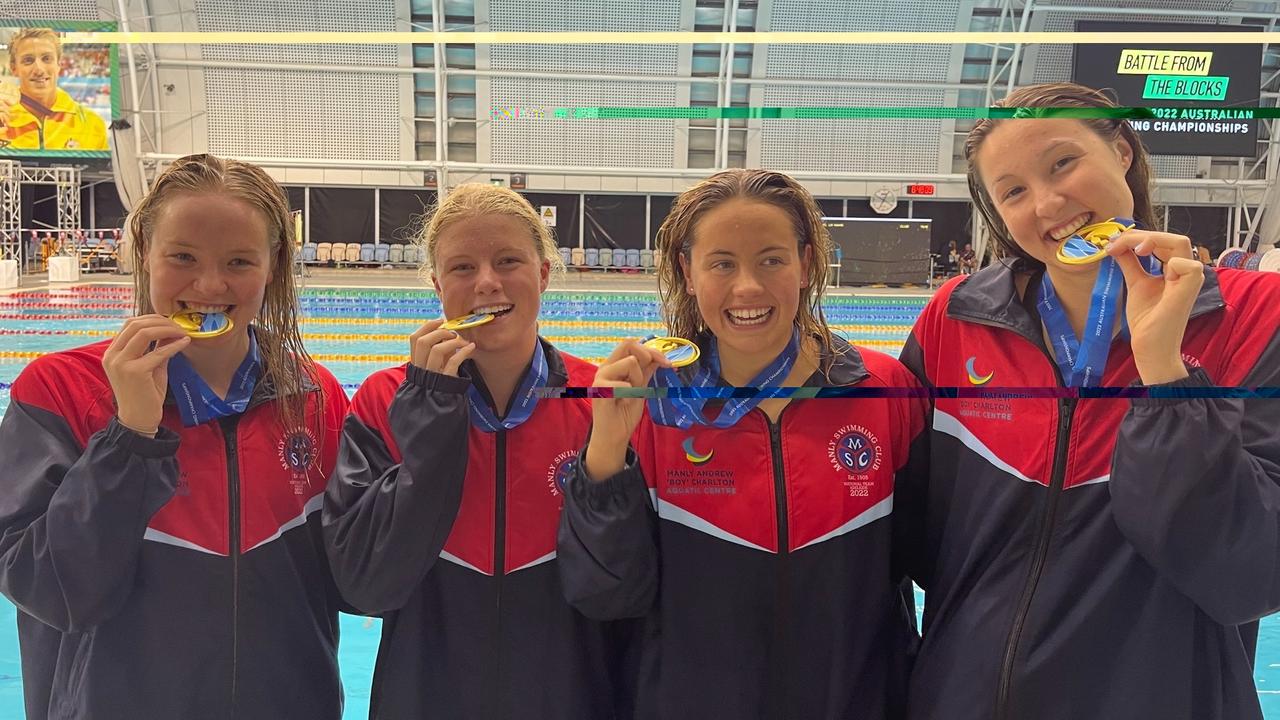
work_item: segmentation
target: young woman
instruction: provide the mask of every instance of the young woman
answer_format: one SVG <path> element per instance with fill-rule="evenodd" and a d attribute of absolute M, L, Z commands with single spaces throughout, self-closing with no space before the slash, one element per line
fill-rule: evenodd
<path fill-rule="evenodd" d="M 592 436 L 568 491 L 559 545 L 568 598 L 583 612 L 597 618 L 648 617 L 652 642 L 646 647 L 638 716 L 646 718 L 897 718 L 904 700 L 906 661 L 916 639 L 910 602 L 900 591 L 901 569 L 890 560 L 895 473 L 907 463 L 912 440 L 923 431 L 924 402 L 905 399 L 736 399 L 723 403 L 656 397 L 646 410 L 642 399 L 595 400 Z M 658 234 L 662 312 L 672 335 L 696 342 L 701 358 L 676 376 L 664 355 L 632 340 L 618 347 L 596 376 L 595 385 L 643 389 L 655 375 L 662 386 L 903 388 L 914 384 L 909 372 L 889 356 L 851 346 L 828 330 L 820 308 L 831 241 L 812 196 L 787 175 L 761 170 L 730 170 L 716 174 L 680 195 Z"/>
<path fill-rule="evenodd" d="M 920 720 L 1107 719 L 1234 720 L 1262 717 L 1251 674 L 1258 618 L 1280 607 L 1277 558 L 1280 554 L 1280 401 L 1228 399 L 1219 395 L 1134 399 L 937 399 L 933 413 L 926 533 L 916 539 L 922 562 L 911 570 L 927 593 L 923 644 L 912 679 L 909 717 Z M 1138 385 L 1158 392 L 1214 386 L 1280 385 L 1280 274 L 1205 269 L 1191 257 L 1191 240 L 1156 229 L 1146 152 L 1125 120 L 1055 118 L 1030 108 L 1113 107 L 1102 93 L 1070 83 L 1021 88 L 1003 101 L 1020 119 L 977 122 L 966 144 L 972 195 L 1005 259 L 941 289 L 925 309 L 903 353 L 904 362 L 929 385 L 1040 388 Z M 1136 220 L 1138 228 L 1113 234 L 1099 262 L 1078 265 L 1058 258 L 1059 245 L 1084 227 L 1116 217 Z"/>
<path fill-rule="evenodd" d="M 128 220 L 135 254 L 135 315 L 114 339 L 41 357 L 26 367 L 14 384 L 0 439 L 6 469 L 0 484 L 0 590 L 17 606 L 27 718 L 340 718 L 343 703 L 335 659 L 338 605 L 320 537 L 318 512 L 348 401 L 332 375 L 309 360 L 298 333 L 296 296 L 290 272 L 293 248 L 286 195 L 261 169 L 201 154 L 180 159 L 163 172 Z M 195 313 L 230 331 L 194 338 L 169 316 Z"/>
<path fill-rule="evenodd" d="M 373 374 L 356 394 L 325 504 L 325 533 L 338 584 L 346 599 L 361 610 L 385 617 L 370 706 L 373 718 L 613 719 L 624 690 L 619 673 L 625 627 L 588 620 L 564 602 L 554 544 L 565 478 L 590 429 L 588 401 L 539 397 L 548 388 L 589 385 L 596 367 L 558 350 L 537 334 L 540 301 L 558 257 L 553 238 L 528 201 L 508 189 L 475 183 L 455 188 L 436 210 L 424 232 L 427 273 L 449 318 L 483 315 L 486 323 L 454 332 L 438 320 L 429 321 L 410 337 L 410 363 Z"/>

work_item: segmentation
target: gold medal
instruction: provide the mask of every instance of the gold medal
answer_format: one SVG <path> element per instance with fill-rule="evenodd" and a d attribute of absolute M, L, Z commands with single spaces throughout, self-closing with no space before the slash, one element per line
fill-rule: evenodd
<path fill-rule="evenodd" d="M 1098 262 L 1107 256 L 1106 249 L 1113 236 L 1136 226 L 1133 222 L 1124 218 L 1111 218 L 1113 219 L 1083 227 L 1070 237 L 1062 241 L 1057 251 L 1057 259 L 1065 264 L 1082 265 Z"/>
<path fill-rule="evenodd" d="M 205 313 L 190 311 L 183 311 L 168 316 L 185 331 L 188 336 L 194 339 L 212 338 L 226 333 L 232 330 L 234 325 L 230 317 L 223 313 Z"/>
<path fill-rule="evenodd" d="M 490 313 L 480 313 L 457 318 L 446 321 L 441 327 L 444 329 L 453 331 L 469 329 L 485 324 L 494 320 L 496 316 Z"/>
<path fill-rule="evenodd" d="M 670 360 L 673 368 L 685 367 L 694 363 L 700 357 L 700 351 L 696 344 L 686 339 L 677 337 L 656 337 L 645 341 L 643 345 L 657 350 Z"/>

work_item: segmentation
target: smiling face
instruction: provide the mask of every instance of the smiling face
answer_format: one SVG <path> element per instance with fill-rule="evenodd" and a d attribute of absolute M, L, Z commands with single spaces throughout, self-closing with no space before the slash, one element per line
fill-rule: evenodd
<path fill-rule="evenodd" d="M 794 226 L 786 212 L 768 203 L 734 198 L 707 212 L 695 226 L 690 254 L 680 256 L 680 261 L 706 327 L 716 336 L 721 355 L 728 358 L 732 353 L 744 358 L 772 360 L 789 342 L 795 323 L 810 254 L 807 244 L 802 257 Z"/>
<path fill-rule="evenodd" d="M 540 259 L 529 228 L 523 219 L 509 215 L 488 215 L 463 218 L 450 224 L 441 231 L 435 244 L 432 280 L 446 316 L 451 319 L 481 312 L 497 314 L 496 320 L 472 329 L 460 331 L 463 337 L 476 343 L 475 358 L 482 361 L 487 356 L 531 352 L 536 337 L 541 295 L 549 283 L 551 261 Z"/>
<path fill-rule="evenodd" d="M 1096 265 L 1068 265 L 1055 259 L 1059 243 L 1083 226 L 1118 217 L 1134 217 L 1134 197 L 1124 177 L 1133 161 L 1133 150 L 1122 137 L 1109 142 L 1078 119 L 1052 119 L 1007 120 L 992 130 L 976 154 L 976 164 L 983 185 L 1014 241 L 1029 256 L 1061 271 L 1084 273 L 1096 272 Z"/>
<path fill-rule="evenodd" d="M 222 312 L 230 316 L 235 326 L 233 331 L 217 337 L 192 340 L 191 350 L 198 351 L 231 346 L 241 346 L 247 342 L 247 328 L 260 312 L 272 273 L 272 257 L 267 223 L 261 212 L 245 201 L 222 194 L 188 194 L 173 195 L 158 211 L 145 261 L 145 270 L 149 275 L 150 298 L 155 313 L 167 316 L 179 311 Z"/>
<path fill-rule="evenodd" d="M 9 49 L 9 63 L 11 72 L 18 78 L 22 94 L 48 105 L 56 92 L 60 57 L 57 47 L 53 41 L 45 38 L 34 37 L 21 40 Z"/>

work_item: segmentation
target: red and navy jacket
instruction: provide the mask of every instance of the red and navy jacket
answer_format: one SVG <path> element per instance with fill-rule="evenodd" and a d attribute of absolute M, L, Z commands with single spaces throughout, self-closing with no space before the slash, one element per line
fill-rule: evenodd
<path fill-rule="evenodd" d="M 925 500 L 912 573 L 927 592 L 923 642 L 911 682 L 908 716 L 914 720 L 1124 719 L 1243 720 L 1262 718 L 1251 672 L 1259 618 L 1280 608 L 1280 401 L 1209 398 L 1145 399 L 939 399 L 932 414 L 930 473 L 911 482 L 910 494 Z M 903 352 L 903 360 L 928 385 L 940 387 L 1061 387 L 1061 377 L 1045 346 L 1034 299 L 1019 299 L 1014 272 L 1032 272 L 1012 261 L 945 284 L 923 311 Z M 1168 386 L 1280 386 L 1280 274 L 1222 270 L 1208 271 L 1187 326 L 1182 351 L 1191 376 Z M 1124 386 L 1140 382 L 1127 341 L 1117 340 L 1112 345 L 1101 385 Z M 1038 288 L 1043 269 L 1033 273 L 1027 287 Z"/>
<path fill-rule="evenodd" d="M 637 716 L 645 718 L 829 719 L 901 717 L 910 654 L 916 642 L 913 605 L 891 556 L 895 475 L 908 461 L 913 439 L 923 434 L 925 401 L 899 399 L 792 399 L 774 423 L 757 407 L 729 429 L 697 425 L 687 431 L 656 424 L 646 412 L 635 435 L 624 471 L 599 482 L 589 480 L 580 464 L 572 478 L 558 538 L 568 600 L 589 616 L 601 618 L 647 617 L 647 628 Z M 910 373 L 893 358 L 837 341 L 828 376 L 820 370 L 804 383 L 809 386 L 903 387 L 916 385 Z M 686 381 L 697 368 L 683 369 Z"/>
<path fill-rule="evenodd" d="M 383 370 L 366 379 L 354 397 L 325 504 L 324 526 L 335 577 L 347 602 L 384 620 L 371 697 L 371 717 L 383 720 L 415 720 L 426 717 L 531 720 L 613 718 L 626 690 L 621 673 L 628 641 L 626 623 L 599 623 L 582 616 L 564 601 L 556 558 L 556 530 L 563 499 L 563 484 L 589 431 L 590 407 L 587 399 L 540 399 L 530 417 L 516 428 L 490 433 L 471 426 L 467 390 L 473 381 L 488 400 L 488 391 L 469 360 L 458 378 L 407 365 Z M 548 387 L 591 386 L 596 368 L 541 341 L 548 361 Z"/>
<path fill-rule="evenodd" d="M 244 414 L 183 428 L 175 404 L 166 403 L 159 433 L 152 439 L 127 429 L 117 422 L 114 395 L 101 364 L 108 341 L 40 357 L 25 368 L 12 387 L 11 403 L 0 426 L 0 448 L 6 468 L 0 480 L 0 589 L 17 607 L 27 719 L 170 718 L 340 719 L 343 704 L 336 659 L 339 600 L 327 566 L 319 519 L 325 481 L 334 462 L 347 400 L 338 382 L 322 367 L 309 391 L 305 427 L 286 431 L 280 422 L 271 382 L 260 380 Z"/>

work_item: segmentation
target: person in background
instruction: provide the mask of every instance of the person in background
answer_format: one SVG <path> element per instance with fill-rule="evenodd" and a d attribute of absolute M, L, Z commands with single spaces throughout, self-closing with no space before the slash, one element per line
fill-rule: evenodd
<path fill-rule="evenodd" d="M 58 79 L 61 72 L 62 48 L 58 34 L 49 28 L 23 28 L 10 38 L 8 46 L 8 63 L 10 72 L 18 79 L 18 87 L 6 82 L 0 82 L 0 125 L 4 125 L 0 138 L 8 143 L 5 147 L 13 149 L 98 151 L 109 149 L 106 125 L 100 116 L 77 102 L 64 90 L 58 87 Z"/>
<path fill-rule="evenodd" d="M 961 273 L 965 275 L 971 274 L 977 270 L 977 258 L 971 243 L 965 243 L 964 248 L 959 257 L 959 265 Z"/>

